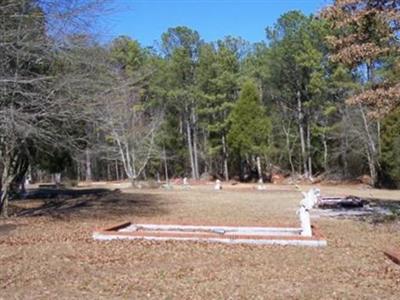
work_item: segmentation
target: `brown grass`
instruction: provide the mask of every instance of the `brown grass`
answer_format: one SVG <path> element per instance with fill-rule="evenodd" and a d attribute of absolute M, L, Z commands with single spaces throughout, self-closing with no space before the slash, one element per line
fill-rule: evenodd
<path fill-rule="evenodd" d="M 120 241 L 102 242 L 92 241 L 92 229 L 126 221 L 152 223 L 255 225 L 291 225 L 299 223 L 295 214 L 301 195 L 291 186 L 268 186 L 268 191 L 260 192 L 247 185 L 230 186 L 217 193 L 208 186 L 195 186 L 190 192 L 176 189 L 171 191 L 126 189 L 121 193 L 108 192 L 90 196 L 66 197 L 50 200 L 34 200 L 13 202 L 14 211 L 20 216 L 0 221 L 0 299 L 88 298 L 103 299 L 117 298 L 190 299 L 397 299 L 400 294 L 400 268 L 384 256 L 383 252 L 387 247 L 400 246 L 400 224 L 396 222 L 373 224 L 359 220 L 313 219 L 328 239 L 328 247 L 319 249 L 295 247 L 206 244 L 186 242 L 140 242 Z M 400 199 L 400 192 L 363 189 L 357 186 L 335 187 L 321 187 L 324 194 L 347 194 L 393 201 Z"/>

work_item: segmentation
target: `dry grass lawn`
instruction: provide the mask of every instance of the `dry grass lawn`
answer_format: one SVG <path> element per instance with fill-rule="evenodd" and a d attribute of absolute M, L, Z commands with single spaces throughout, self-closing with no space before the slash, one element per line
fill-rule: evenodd
<path fill-rule="evenodd" d="M 194 187 L 190 190 L 140 190 L 126 189 L 121 192 L 106 192 L 94 195 L 82 195 L 76 198 L 66 197 L 50 200 L 27 200 L 14 202 L 12 209 L 19 215 L 0 221 L 0 299 L 120 299 L 372 299 L 400 299 L 400 268 L 385 257 L 381 251 L 390 246 L 400 246 L 400 222 L 396 221 L 375 224 L 364 220 L 351 220 L 320 218 L 312 220 L 327 238 L 328 248 L 317 248 L 208 244 L 186 242 L 94 241 L 91 236 L 93 229 L 126 221 L 149 223 L 254 225 L 297 225 L 298 221 L 295 214 L 301 195 L 293 186 L 267 185 L 268 191 L 255 191 L 251 185 L 230 186 L 219 192 L 212 191 L 212 185 Z M 358 186 L 331 186 L 321 188 L 324 195 L 350 194 L 400 203 L 400 192 L 363 189 Z M 302 186 L 304 191 L 310 187 Z"/>

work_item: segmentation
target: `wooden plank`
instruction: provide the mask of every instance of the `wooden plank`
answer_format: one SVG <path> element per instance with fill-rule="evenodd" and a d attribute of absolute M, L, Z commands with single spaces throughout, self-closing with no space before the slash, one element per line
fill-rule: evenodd
<path fill-rule="evenodd" d="M 400 249 L 389 249 L 385 251 L 384 250 L 384 254 L 391 260 L 395 263 L 399 265 L 400 265 Z"/>
<path fill-rule="evenodd" d="M 104 229 L 98 229 L 101 231 L 117 231 L 122 228 L 124 228 L 131 225 L 133 223 L 129 222 L 125 222 L 123 223 L 115 224 L 115 225 L 108 227 Z"/>

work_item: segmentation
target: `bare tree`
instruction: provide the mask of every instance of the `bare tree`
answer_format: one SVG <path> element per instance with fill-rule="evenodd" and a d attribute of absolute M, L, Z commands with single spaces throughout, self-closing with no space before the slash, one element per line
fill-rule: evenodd
<path fill-rule="evenodd" d="M 162 114 L 156 110 L 153 109 L 149 103 L 144 102 L 140 95 L 140 87 L 129 79 L 125 80 L 118 76 L 120 85 L 105 95 L 99 106 L 99 119 L 100 123 L 99 127 L 105 132 L 108 151 L 112 153 L 112 157 L 118 157 L 122 164 L 127 177 L 135 184 L 136 180 L 142 175 L 150 159 L 157 155 L 158 157 L 158 150 L 155 142 L 156 134 L 162 120 Z"/>
<path fill-rule="evenodd" d="M 0 35 L 0 149 L 2 173 L 1 184 L 0 213 L 6 217 L 9 196 L 22 180 L 36 152 L 62 147 L 73 147 L 80 140 L 72 134 L 88 112 L 81 108 L 90 103 L 95 89 L 83 89 L 84 83 L 89 80 L 87 74 L 92 71 L 76 64 L 73 50 L 75 46 L 68 37 L 78 35 L 77 25 L 88 20 L 85 15 L 100 4 L 99 0 L 64 1 L 6 0 L 0 2 Z"/>

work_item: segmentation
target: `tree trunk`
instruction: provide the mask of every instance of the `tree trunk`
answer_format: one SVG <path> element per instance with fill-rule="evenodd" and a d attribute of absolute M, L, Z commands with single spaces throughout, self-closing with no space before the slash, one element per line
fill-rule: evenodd
<path fill-rule="evenodd" d="M 292 155 L 292 151 L 290 143 L 290 126 L 289 124 L 287 131 L 284 125 L 282 127 L 285 134 L 286 139 L 286 143 L 288 158 L 289 163 L 291 168 L 291 172 L 292 176 L 293 176 L 295 172 L 295 168 L 293 162 Z"/>
<path fill-rule="evenodd" d="M 348 132 L 347 130 L 343 130 L 342 132 L 341 141 L 341 155 L 343 166 L 343 174 L 344 178 L 348 178 L 349 177 L 348 158 L 347 151 L 349 147 L 348 142 Z M 348 122 L 347 118 L 348 114 L 348 110 L 345 107 L 342 118 L 342 122 L 346 123 Z"/>
<path fill-rule="evenodd" d="M 192 130 L 193 138 L 193 155 L 195 171 L 195 177 L 197 180 L 200 176 L 199 168 L 198 155 L 198 144 L 197 125 L 197 117 L 194 110 L 193 108 L 191 113 L 192 115 L 193 132 Z"/>
<path fill-rule="evenodd" d="M 18 154 L 11 154 L 3 157 L 3 172 L 1 186 L 0 209 L 0 213 L 2 217 L 8 217 L 8 204 L 10 196 L 13 191 L 17 190 L 25 176 L 29 166 L 27 159 Z"/>
<path fill-rule="evenodd" d="M 198 137 L 196 131 L 194 131 L 193 136 L 193 149 L 194 159 L 195 173 L 196 179 L 199 179 L 200 175 L 199 165 L 198 152 Z"/>
<path fill-rule="evenodd" d="M 244 169 L 243 158 L 241 154 L 239 157 L 239 168 L 240 174 L 239 172 L 240 178 L 240 180 L 243 181 L 244 177 Z"/>
<path fill-rule="evenodd" d="M 225 135 L 223 135 L 222 138 L 222 144 L 223 156 L 223 160 L 224 176 L 226 181 L 229 181 L 229 177 L 228 162 L 227 150 L 225 138 Z"/>
<path fill-rule="evenodd" d="M 106 163 L 107 165 L 106 164 L 107 176 L 107 181 L 111 181 L 112 180 L 111 169 L 110 161 L 108 159 Z"/>
<path fill-rule="evenodd" d="M 116 180 L 118 181 L 120 180 L 119 169 L 118 162 L 119 161 L 115 160 L 115 172 Z"/>
<path fill-rule="evenodd" d="M 211 161 L 212 159 L 211 155 L 208 155 L 208 150 L 207 152 L 208 146 L 208 132 L 203 128 L 202 132 L 203 138 L 203 142 L 204 160 L 204 172 L 207 173 L 211 173 L 212 163 Z"/>
<path fill-rule="evenodd" d="M 312 178 L 312 164 L 311 147 L 311 133 L 310 124 L 311 123 L 307 122 L 307 148 L 308 166 L 308 174 L 309 178 Z"/>
<path fill-rule="evenodd" d="M 77 177 L 76 177 L 78 184 L 80 181 L 80 177 L 81 179 L 80 172 L 80 158 L 76 163 L 76 171 Z"/>
<path fill-rule="evenodd" d="M 260 181 L 261 180 L 263 179 L 262 173 L 261 160 L 259 156 L 256 157 L 257 170 Z"/>
<path fill-rule="evenodd" d="M 163 148 L 164 162 L 164 166 L 165 178 L 166 184 L 169 184 L 169 182 L 168 169 L 167 158 L 166 154 L 165 145 Z"/>
<path fill-rule="evenodd" d="M 1 216 L 5 218 L 9 217 L 8 216 L 8 205 L 10 190 L 10 184 L 5 183 L 3 182 L 1 198 L 0 199 L 0 208 Z"/>
<path fill-rule="evenodd" d="M 301 146 L 301 154 L 303 166 L 304 176 L 308 178 L 307 163 L 306 147 L 304 134 L 303 115 L 301 97 L 300 91 L 298 91 L 296 97 L 297 95 L 297 101 L 298 107 L 297 105 L 298 113 L 298 119 L 299 131 Z"/>
<path fill-rule="evenodd" d="M 364 128 L 365 130 L 367 143 L 366 148 L 368 161 L 370 172 L 370 174 L 373 186 L 376 186 L 378 183 L 378 173 L 379 163 L 377 159 L 378 155 L 375 143 L 370 132 L 368 121 L 364 111 L 361 105 L 360 106 L 359 105 L 360 111 L 363 121 Z"/>
<path fill-rule="evenodd" d="M 378 176 L 376 167 L 374 159 L 372 157 L 370 151 L 369 153 L 369 149 L 366 149 L 366 151 L 368 162 L 371 179 L 374 186 L 377 184 Z"/>
<path fill-rule="evenodd" d="M 0 208 L 1 216 L 6 218 L 7 216 L 8 218 L 8 204 L 11 186 L 12 182 L 12 178 L 10 176 L 10 162 L 3 158 L 3 166 L 4 166 L 1 185 L 2 189 L 1 188 Z"/>
<path fill-rule="evenodd" d="M 377 135 L 378 151 L 378 155 L 380 159 L 381 157 L 382 152 L 381 135 L 381 124 L 380 120 L 377 120 Z"/>
<path fill-rule="evenodd" d="M 91 161 L 91 157 L 89 148 L 86 148 L 85 157 L 86 173 L 85 180 L 88 182 L 92 181 L 92 176 Z"/>
<path fill-rule="evenodd" d="M 322 140 L 324 151 L 324 168 L 326 172 L 328 169 L 328 147 L 326 137 L 325 128 L 324 131 L 322 135 Z"/>
<path fill-rule="evenodd" d="M 196 175 L 194 158 L 193 153 L 192 138 L 190 122 L 188 119 L 186 125 L 187 133 L 187 138 L 188 148 L 190 160 L 191 170 L 193 180 L 194 179 L 196 179 Z"/>

